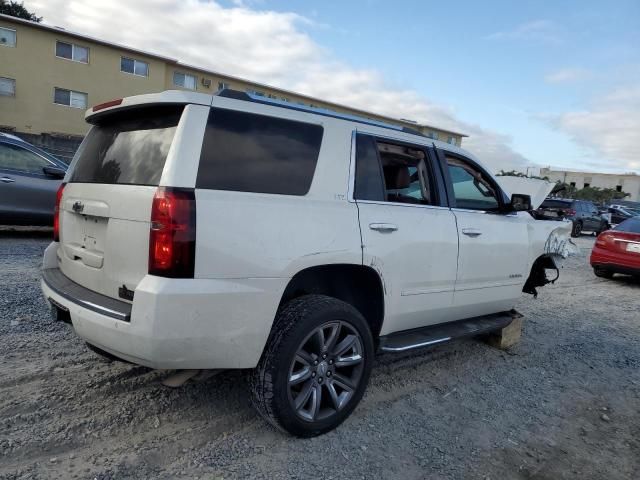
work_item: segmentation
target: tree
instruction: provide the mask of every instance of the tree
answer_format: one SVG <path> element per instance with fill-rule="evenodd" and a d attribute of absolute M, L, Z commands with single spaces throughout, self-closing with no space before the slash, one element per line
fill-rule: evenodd
<path fill-rule="evenodd" d="M 622 199 L 631 195 L 628 193 L 609 188 L 589 187 L 578 189 L 574 186 L 558 181 L 558 186 L 553 191 L 558 191 L 561 187 L 565 187 L 559 194 L 564 198 L 584 200 L 590 201 L 601 204 L 607 204 L 616 199 Z"/>
<path fill-rule="evenodd" d="M 525 178 L 531 178 L 541 180 L 549 181 L 549 178 L 547 176 L 543 177 L 531 175 L 532 176 L 527 176 L 525 173 L 519 172 L 515 170 L 505 171 L 501 169 L 499 173 L 497 173 L 497 176 L 511 176 Z"/>
<path fill-rule="evenodd" d="M 42 21 L 42 17 L 38 17 L 35 13 L 30 12 L 24 7 L 23 2 L 19 3 L 13 0 L 0 0 L 0 14 L 3 14 L 32 21 L 38 23 Z"/>

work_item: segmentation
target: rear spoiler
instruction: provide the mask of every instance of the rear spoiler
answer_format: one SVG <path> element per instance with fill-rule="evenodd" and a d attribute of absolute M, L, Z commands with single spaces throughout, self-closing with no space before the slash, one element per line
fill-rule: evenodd
<path fill-rule="evenodd" d="M 106 114 L 111 112 L 129 109 L 145 105 L 194 104 L 209 106 L 211 105 L 213 97 L 208 94 L 175 90 L 168 90 L 163 92 L 126 97 L 112 100 L 98 104 L 86 111 L 85 116 L 85 120 L 90 124 L 96 123 L 96 120 Z"/>

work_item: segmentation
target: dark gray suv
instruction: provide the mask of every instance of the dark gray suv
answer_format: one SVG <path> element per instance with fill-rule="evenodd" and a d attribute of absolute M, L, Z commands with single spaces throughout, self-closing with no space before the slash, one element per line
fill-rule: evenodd
<path fill-rule="evenodd" d="M 609 228 L 607 220 L 603 218 L 595 204 L 593 202 L 582 200 L 564 199 L 548 198 L 541 204 L 536 213 L 536 217 L 543 219 L 565 219 L 573 221 L 572 237 L 578 237 L 584 231 L 590 231 L 597 234 Z"/>
<path fill-rule="evenodd" d="M 67 164 L 40 149 L 12 135 L 0 133 L 0 225 L 52 225 L 56 194 L 66 172 Z"/>

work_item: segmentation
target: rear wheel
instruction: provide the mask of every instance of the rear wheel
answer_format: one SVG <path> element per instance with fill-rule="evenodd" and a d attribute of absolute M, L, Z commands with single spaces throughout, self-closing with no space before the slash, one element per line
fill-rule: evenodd
<path fill-rule="evenodd" d="M 266 349 L 250 380 L 254 405 L 262 416 L 273 425 L 296 436 L 307 437 L 319 435 L 335 428 L 350 415 L 360 400 L 368 383 L 374 355 L 373 340 L 368 324 L 359 312 L 349 304 L 333 298 L 321 295 L 308 295 L 292 300 L 279 311 Z"/>
<path fill-rule="evenodd" d="M 593 267 L 594 273 L 597 277 L 608 279 L 609 279 L 613 278 L 614 273 L 601 267 Z"/>
<path fill-rule="evenodd" d="M 575 238 L 580 236 L 582 231 L 582 223 L 578 221 L 576 222 L 574 222 L 571 234 L 571 236 Z"/>

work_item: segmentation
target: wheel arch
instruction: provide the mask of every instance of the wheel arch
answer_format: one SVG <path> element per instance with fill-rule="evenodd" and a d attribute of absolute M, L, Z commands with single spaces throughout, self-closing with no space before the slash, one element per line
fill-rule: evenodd
<path fill-rule="evenodd" d="M 326 264 L 305 268 L 294 275 L 285 288 L 280 301 L 279 309 L 288 302 L 300 296 L 308 294 L 318 294 L 325 295 L 339 299 L 351 305 L 361 313 L 369 325 L 376 342 L 382 327 L 385 309 L 383 284 L 379 274 L 373 268 L 358 264 Z"/>

